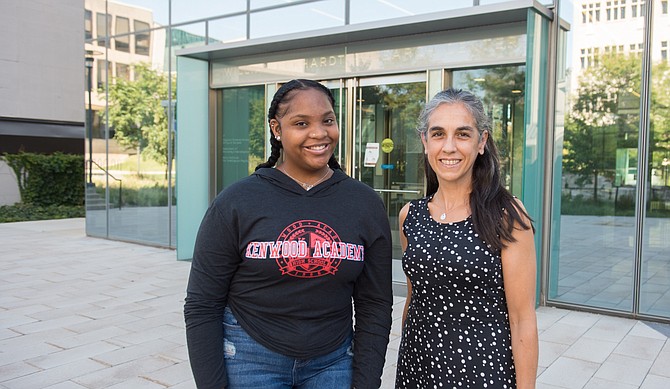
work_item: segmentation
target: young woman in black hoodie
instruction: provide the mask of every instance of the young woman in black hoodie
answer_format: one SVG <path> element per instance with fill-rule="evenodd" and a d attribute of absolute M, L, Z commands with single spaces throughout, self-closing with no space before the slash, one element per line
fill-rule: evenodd
<path fill-rule="evenodd" d="M 333 155 L 339 136 L 332 95 L 326 87 L 312 80 L 292 80 L 281 87 L 275 94 L 268 113 L 272 151 L 267 162 L 258 166 L 254 174 L 228 187 L 217 196 L 204 217 L 196 241 L 185 306 L 187 341 L 191 366 L 198 388 L 305 388 L 379 388 L 390 329 L 392 297 L 391 278 L 392 245 L 389 223 L 382 200 L 370 187 L 345 175 Z"/>

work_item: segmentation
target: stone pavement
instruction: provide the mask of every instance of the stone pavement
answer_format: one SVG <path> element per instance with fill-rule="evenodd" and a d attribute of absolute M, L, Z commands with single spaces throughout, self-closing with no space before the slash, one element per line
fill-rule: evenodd
<path fill-rule="evenodd" d="M 86 237 L 84 231 L 84 219 L 60 220 L 0 224 L 0 389 L 164 388 L 179 389 L 194 388 L 186 352 L 182 311 L 184 294 L 190 263 L 177 261 L 172 250 Z M 546 307 L 537 310 L 540 335 L 540 367 L 537 388 L 670 389 L 670 325 Z M 399 319 L 405 298 L 396 297 L 393 328 L 382 385 L 384 389 L 392 388 L 399 337 Z"/>

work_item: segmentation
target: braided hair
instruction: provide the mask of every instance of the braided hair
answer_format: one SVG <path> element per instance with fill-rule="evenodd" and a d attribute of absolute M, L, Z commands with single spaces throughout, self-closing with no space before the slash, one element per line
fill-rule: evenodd
<path fill-rule="evenodd" d="M 335 102 L 334 97 L 329 89 L 323 85 L 315 81 L 306 79 L 294 79 L 282 85 L 276 92 L 270 105 L 268 112 L 268 122 L 273 119 L 277 119 L 282 117 L 286 114 L 288 107 L 286 107 L 296 93 L 290 93 L 294 91 L 313 89 L 323 92 L 328 98 L 331 105 L 334 110 Z M 270 129 L 270 137 L 271 153 L 267 161 L 258 165 L 255 170 L 262 168 L 270 168 L 275 166 L 281 155 L 280 151 L 283 147 L 281 141 L 277 140 Z M 328 162 L 329 167 L 333 169 L 342 170 L 333 153 Z"/>

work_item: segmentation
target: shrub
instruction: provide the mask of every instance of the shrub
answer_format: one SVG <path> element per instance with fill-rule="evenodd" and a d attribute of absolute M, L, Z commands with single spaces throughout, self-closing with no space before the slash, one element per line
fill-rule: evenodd
<path fill-rule="evenodd" d="M 43 206 L 61 205 L 74 206 L 80 206 L 84 204 L 84 158 L 80 155 L 63 154 L 59 152 L 49 155 L 22 152 L 17 154 L 4 154 L 3 158 L 13 170 L 17 178 L 22 203 Z"/>
<path fill-rule="evenodd" d="M 0 223 L 40 220 L 47 220 L 69 218 L 76 218 L 85 217 L 85 210 L 84 206 L 70 206 L 62 205 L 40 206 L 19 203 L 19 204 L 8 206 L 0 206 Z"/>

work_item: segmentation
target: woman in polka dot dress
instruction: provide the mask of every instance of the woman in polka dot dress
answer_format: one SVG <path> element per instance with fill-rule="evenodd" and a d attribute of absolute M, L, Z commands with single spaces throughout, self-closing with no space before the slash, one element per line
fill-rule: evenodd
<path fill-rule="evenodd" d="M 490 126 L 481 101 L 470 92 L 448 89 L 437 94 L 426 106 L 419 119 L 419 131 L 426 155 L 427 197 L 407 203 L 400 212 L 401 243 L 404 250 L 402 262 L 407 279 L 408 293 L 403 316 L 403 330 L 397 369 L 396 388 L 534 388 L 537 369 L 538 343 L 535 309 L 536 264 L 532 222 L 520 201 L 512 196 L 501 184 L 497 151 L 490 132 Z"/>

